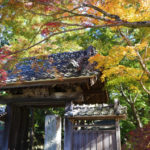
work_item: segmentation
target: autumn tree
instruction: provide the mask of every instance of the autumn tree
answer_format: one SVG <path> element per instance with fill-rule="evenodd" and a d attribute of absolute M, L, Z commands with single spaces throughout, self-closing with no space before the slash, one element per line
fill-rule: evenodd
<path fill-rule="evenodd" d="M 79 31 L 83 33 L 88 29 L 111 28 L 121 37 L 123 42 L 110 48 L 107 56 L 102 52 L 90 59 L 91 62 L 96 61 L 98 64 L 96 68 L 100 70 L 103 74 L 101 80 L 105 81 L 106 77 L 109 82 L 115 85 L 115 80 L 119 83 L 118 81 L 123 82 L 138 81 L 143 89 L 150 95 L 150 92 L 147 85 L 150 77 L 149 62 L 149 39 L 150 15 L 149 6 L 150 2 L 147 0 L 131 0 L 133 1 L 125 0 L 95 0 L 91 1 L 85 0 L 79 0 L 75 1 L 69 0 L 38 0 L 34 1 L 26 0 L 28 1 L 3 0 L 1 3 L 1 15 L 0 19 L 2 28 L 9 29 L 12 34 L 12 38 L 10 41 L 10 46 L 5 46 L 1 48 L 0 58 L 1 60 L 0 67 L 1 65 L 1 80 L 3 83 L 7 75 L 4 69 L 8 60 L 12 56 L 15 58 L 28 56 L 39 55 L 45 55 L 49 53 L 55 38 L 61 34 Z M 133 60 L 131 61 L 136 64 L 131 66 L 129 64 L 125 64 L 126 60 Z M 138 87 L 131 85 L 130 89 L 135 89 Z"/>
<path fill-rule="evenodd" d="M 119 32 L 123 39 L 127 41 L 128 46 L 124 45 L 121 47 L 114 47 L 110 53 L 112 58 L 116 57 L 113 62 L 114 67 L 117 60 L 116 52 L 113 52 L 118 50 L 121 55 L 119 59 L 123 58 L 125 53 L 131 53 L 132 57 L 137 57 L 141 66 L 141 71 L 138 71 L 137 75 L 140 76 L 140 81 L 141 85 L 146 92 L 149 93 L 149 91 L 146 87 L 143 82 L 148 79 L 150 75 L 149 68 L 146 66 L 148 62 L 148 58 L 147 51 L 149 51 L 148 46 L 148 36 L 145 37 L 137 43 L 133 41 L 128 42 L 131 37 L 130 35 L 126 36 L 123 32 L 123 28 L 143 28 L 146 30 L 145 33 L 149 32 L 150 21 L 149 1 L 139 0 L 95 0 L 91 1 L 87 0 L 76 0 L 78 1 L 70 0 L 40 0 L 32 1 L 28 0 L 24 1 L 8 0 L 9 1 L 3 0 L 1 2 L 1 18 L 0 16 L 1 26 L 6 28 L 10 28 L 13 35 L 13 37 L 9 44 L 11 44 L 7 49 L 12 52 L 8 55 L 13 55 L 15 58 L 28 56 L 30 52 L 30 54 L 34 55 L 38 53 L 39 55 L 43 54 L 47 54 L 47 50 L 52 46 L 51 42 L 54 36 L 61 34 L 67 33 L 94 28 L 98 29 L 104 27 L 112 27 L 115 31 Z M 108 67 L 117 72 L 117 69 L 124 71 L 128 73 L 132 71 L 130 69 L 125 67 L 126 71 L 122 66 L 118 65 L 116 68 Z M 106 76 L 107 68 L 103 67 L 104 69 L 104 74 L 103 79 Z M 96 56 L 95 59 L 100 60 L 98 59 L 104 60 L 104 58 Z M 4 47 L 1 51 L 1 55 L 3 55 Z M 145 48 L 145 54 L 143 59 L 143 51 Z M 107 64 L 111 64 L 111 60 L 108 60 Z M 99 66 L 104 64 L 99 63 Z"/>
<path fill-rule="evenodd" d="M 141 149 L 145 150 L 149 150 L 150 148 L 150 124 L 145 125 L 142 129 L 140 128 L 135 129 L 137 130 L 130 131 L 128 136 L 129 140 L 127 144 L 123 145 L 122 149 L 125 150 L 141 150 Z"/>
<path fill-rule="evenodd" d="M 141 121 L 143 123 L 144 117 L 140 114 L 145 107 L 146 103 L 142 103 L 143 107 L 141 104 L 142 92 L 141 87 L 146 93 L 150 94 L 149 84 L 150 74 L 150 58 L 149 60 L 150 52 L 149 44 L 150 22 L 150 0 L 73 0 L 23 0 L 0 0 L 0 7 L 1 37 L 5 34 L 2 29 L 8 33 L 11 33 L 11 39 L 9 36 L 9 44 L 1 41 L 0 54 L 0 83 L 2 86 L 5 82 L 7 75 L 6 71 L 9 61 L 13 59 L 12 65 L 22 57 L 46 55 L 53 52 L 53 48 L 55 49 L 57 45 L 57 39 L 63 38 L 67 34 L 71 37 L 73 33 L 77 32 L 81 34 L 86 34 L 89 29 L 97 31 L 101 29 L 107 30 L 112 29 L 110 34 L 114 33 L 112 42 L 110 38 L 104 37 L 106 44 L 92 43 L 97 46 L 99 54 L 89 60 L 92 62 L 96 61 L 98 65 L 95 67 L 103 73 L 101 80 L 103 81 L 107 81 L 107 86 L 116 88 L 115 91 L 120 97 L 124 98 L 126 105 L 131 104 L 133 108 L 133 111 L 136 122 L 140 128 Z M 84 47 L 85 43 L 80 42 L 80 47 Z M 139 122 L 139 116 L 141 120 Z M 57 50 L 59 51 L 59 46 Z M 85 41 L 85 39 L 81 41 Z M 107 46 L 108 50 L 105 46 Z M 105 41 L 98 41 L 103 42 Z"/>

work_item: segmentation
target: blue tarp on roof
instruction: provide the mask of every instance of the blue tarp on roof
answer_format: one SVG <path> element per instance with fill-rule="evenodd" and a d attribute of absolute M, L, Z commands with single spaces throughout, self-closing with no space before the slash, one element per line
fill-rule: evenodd
<path fill-rule="evenodd" d="M 29 58 L 24 58 L 20 63 L 16 64 L 15 70 L 8 71 L 8 77 L 7 82 L 15 82 L 18 80 L 22 80 L 27 81 L 45 79 L 52 79 L 61 77 L 65 77 L 67 78 L 72 77 L 85 76 L 89 76 L 95 74 L 97 74 L 97 71 L 95 71 L 93 65 L 89 64 L 88 60 L 90 57 L 95 55 L 96 53 L 95 49 L 91 46 L 84 50 L 73 52 L 66 52 L 62 53 L 52 54 L 48 56 L 44 59 L 40 59 L 35 57 Z"/>

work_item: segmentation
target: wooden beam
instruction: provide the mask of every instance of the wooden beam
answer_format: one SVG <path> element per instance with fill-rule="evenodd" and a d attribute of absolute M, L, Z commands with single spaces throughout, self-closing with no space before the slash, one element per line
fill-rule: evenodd
<path fill-rule="evenodd" d="M 105 115 L 101 116 L 81 116 L 67 117 L 68 119 L 73 120 L 113 120 L 114 119 L 115 120 L 126 119 L 126 115 Z"/>
<path fill-rule="evenodd" d="M 47 86 L 51 85 L 60 84 L 58 85 L 63 84 L 79 83 L 88 83 L 91 81 L 89 80 L 96 77 L 94 76 L 81 76 L 77 77 L 63 78 L 62 80 L 58 79 L 47 79 L 43 80 L 29 81 L 16 82 L 12 83 L 7 83 L 5 86 L 1 87 L 0 88 L 1 90 L 14 88 L 27 87 L 45 86 L 47 85 Z"/>
<path fill-rule="evenodd" d="M 26 105 L 33 105 L 38 103 L 39 105 L 41 104 L 45 105 L 46 104 L 51 104 L 55 103 L 59 104 L 60 102 L 60 104 L 64 103 L 64 104 L 68 101 L 74 101 L 78 99 L 83 95 L 77 93 L 73 95 L 63 96 L 55 96 L 49 97 L 35 98 L 37 97 L 33 98 L 29 98 L 27 97 L 21 98 L 23 97 L 13 98 L 2 98 L 1 96 L 0 103 L 1 104 L 11 104 Z"/>

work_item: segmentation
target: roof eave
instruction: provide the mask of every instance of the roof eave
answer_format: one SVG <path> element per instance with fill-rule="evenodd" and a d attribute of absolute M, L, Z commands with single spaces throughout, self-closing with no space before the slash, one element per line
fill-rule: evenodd
<path fill-rule="evenodd" d="M 74 116 L 70 117 L 70 116 L 67 117 L 66 115 L 66 117 L 71 120 L 125 120 L 127 116 L 124 114 L 122 115 L 106 115 L 92 116 Z"/>
<path fill-rule="evenodd" d="M 90 81 L 90 79 L 94 79 L 96 76 L 97 75 L 94 75 L 90 76 L 85 76 L 75 77 L 65 78 L 59 79 L 61 78 L 53 79 L 46 79 L 42 80 L 28 81 L 21 81 L 12 83 L 8 83 L 5 85 L 1 87 L 0 86 L 0 90 L 3 90 L 15 88 L 20 88 L 31 87 L 44 86 L 48 86 L 56 84 L 66 84 L 71 83 L 69 84 L 74 83 L 86 83 Z"/>

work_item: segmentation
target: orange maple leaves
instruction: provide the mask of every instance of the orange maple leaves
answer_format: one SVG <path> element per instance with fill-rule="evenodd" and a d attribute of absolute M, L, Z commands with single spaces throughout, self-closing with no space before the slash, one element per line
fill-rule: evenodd
<path fill-rule="evenodd" d="M 60 22 L 48 22 L 44 25 L 44 29 L 40 32 L 42 33 L 40 34 L 47 35 L 51 32 L 53 32 L 59 30 L 58 28 L 62 25 L 61 24 Z"/>
<path fill-rule="evenodd" d="M 9 55 L 12 53 L 7 49 L 3 48 L 0 48 L 0 86 L 5 84 L 6 78 L 7 80 L 7 73 L 3 68 L 3 64 L 4 66 L 7 62 L 9 60 L 13 57 Z"/>

